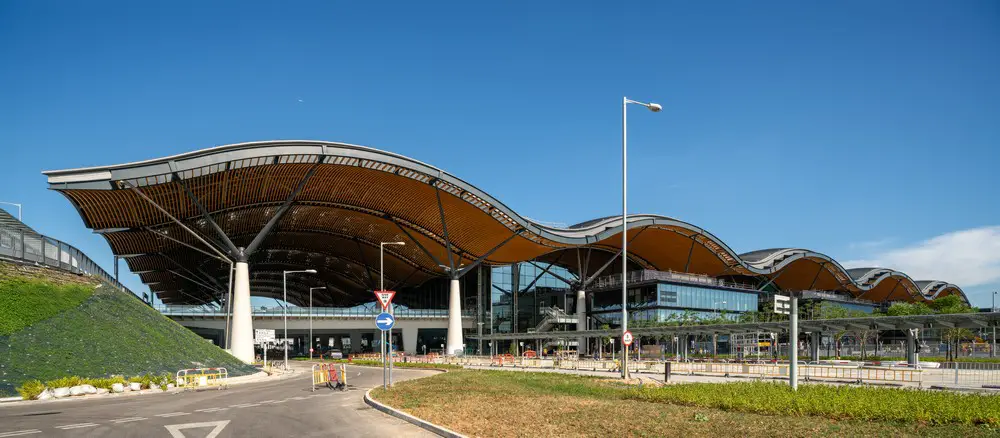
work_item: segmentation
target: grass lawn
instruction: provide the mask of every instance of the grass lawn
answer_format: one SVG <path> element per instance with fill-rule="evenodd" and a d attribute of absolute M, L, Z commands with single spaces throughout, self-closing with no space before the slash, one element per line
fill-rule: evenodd
<path fill-rule="evenodd" d="M 35 323 L 77 306 L 91 295 L 95 282 L 87 282 L 85 278 L 69 274 L 57 279 L 36 277 L 30 274 L 37 272 L 34 268 L 19 269 L 14 264 L 0 263 L 0 336 L 7 336 Z"/>
<path fill-rule="evenodd" d="M 876 388 L 833 387 L 822 385 L 802 385 L 798 394 L 792 394 L 783 384 L 755 383 L 670 385 L 662 388 L 627 388 L 612 381 L 566 374 L 502 371 L 462 370 L 400 383 L 388 392 L 378 388 L 372 393 L 376 399 L 424 419 L 470 436 L 496 437 L 544 436 L 608 437 L 717 436 L 943 436 L 954 437 L 1000 436 L 1000 397 Z M 943 403 L 941 407 L 924 407 L 924 402 Z"/>
<path fill-rule="evenodd" d="M 18 329 L 8 333 L 0 333 L 0 396 L 16 395 L 15 388 L 30 380 L 46 381 L 72 376 L 88 378 L 174 373 L 179 369 L 205 367 L 227 367 L 230 377 L 256 372 L 254 368 L 241 362 L 228 353 L 134 298 L 107 285 L 95 289 L 96 280 L 86 278 L 87 284 L 63 283 L 57 271 L 44 269 L 50 277 L 11 276 L 0 280 L 5 297 L 3 302 L 14 306 L 2 311 L 14 315 L 30 314 L 17 320 Z M 45 308 L 47 317 L 25 306 L 30 305 Z M 68 292 L 82 286 L 86 291 Z M 11 266 L 0 261 L 0 269 Z M 39 292 L 47 290 L 53 293 L 47 295 Z"/>

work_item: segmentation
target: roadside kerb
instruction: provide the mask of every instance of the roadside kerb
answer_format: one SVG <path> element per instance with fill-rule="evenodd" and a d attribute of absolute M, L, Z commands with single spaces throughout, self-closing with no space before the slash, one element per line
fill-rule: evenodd
<path fill-rule="evenodd" d="M 365 403 L 379 411 L 403 420 L 443 437 L 452 438 L 466 438 L 466 436 L 439 425 L 434 424 L 391 407 L 375 400 L 371 397 L 370 392 L 378 388 L 372 388 L 365 392 L 364 399 Z M 430 370 L 445 373 L 449 371 L 445 369 L 435 368 L 409 368 L 414 369 Z"/>
<path fill-rule="evenodd" d="M 429 422 L 383 404 L 373 399 L 370 394 L 375 388 L 367 390 L 364 396 L 365 403 L 379 411 L 389 415 L 403 420 L 443 437 L 452 438 L 466 438 L 466 436 L 441 426 Z M 446 370 L 437 370 L 441 372 Z"/>

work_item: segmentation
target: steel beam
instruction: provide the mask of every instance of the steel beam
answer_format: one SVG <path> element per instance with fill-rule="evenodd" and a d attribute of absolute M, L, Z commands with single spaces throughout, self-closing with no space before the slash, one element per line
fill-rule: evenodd
<path fill-rule="evenodd" d="M 323 161 L 321 158 L 317 163 L 313 165 L 286 200 L 278 209 L 275 213 L 244 251 L 240 253 L 240 257 L 245 258 L 256 251 L 270 232 L 287 212 L 290 208 L 295 198 L 304 188 L 309 180 L 314 174 Z"/>
<path fill-rule="evenodd" d="M 198 208 L 202 215 L 216 232 L 233 258 L 237 257 L 240 252 L 226 234 L 212 217 L 211 215 L 200 201 L 191 190 L 184 179 L 183 179 L 175 172 L 173 174 L 175 182 L 176 181 L 182 186 L 187 196 Z"/>
<path fill-rule="evenodd" d="M 437 180 L 436 179 L 431 182 L 434 187 L 438 206 L 441 224 L 443 229 L 444 239 L 446 243 L 449 263 L 449 272 L 452 276 L 452 280 L 458 278 L 453 276 L 456 269 L 452 252 L 452 247 L 447 228 L 444 210 L 440 195 L 440 188 L 436 185 Z"/>
<path fill-rule="evenodd" d="M 469 265 L 458 271 L 458 273 L 453 276 L 454 280 L 460 278 L 470 270 L 476 267 L 484 260 L 491 255 L 497 250 L 508 243 L 509 241 L 518 236 L 526 230 L 524 228 L 520 228 L 513 233 L 506 239 L 492 248 Z"/>

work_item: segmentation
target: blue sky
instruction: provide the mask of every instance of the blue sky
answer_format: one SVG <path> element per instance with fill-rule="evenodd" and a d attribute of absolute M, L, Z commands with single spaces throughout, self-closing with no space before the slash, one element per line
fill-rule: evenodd
<path fill-rule="evenodd" d="M 25 203 L 25 221 L 40 231 L 71 243 L 111 266 L 108 244 L 85 229 L 67 200 L 48 190 L 41 171 L 148 159 L 233 142 L 274 139 L 316 139 L 364 144 L 407 155 L 446 169 L 489 192 L 523 215 L 542 221 L 574 223 L 620 210 L 620 96 L 662 103 L 664 111 L 655 115 L 635 106 L 630 113 L 630 211 L 670 215 L 708 229 L 739 251 L 788 246 L 814 249 L 841 260 L 894 265 L 923 280 L 923 273 L 961 284 L 977 304 L 989 305 L 989 292 L 1000 288 L 1000 55 L 1000 2 L 970 0 L 958 2 L 887 1 L 871 2 L 573 2 L 444 3 L 295 2 L 294 6 L 265 2 L 80 2 L 0 1 L 0 137 L 0 200 Z"/>

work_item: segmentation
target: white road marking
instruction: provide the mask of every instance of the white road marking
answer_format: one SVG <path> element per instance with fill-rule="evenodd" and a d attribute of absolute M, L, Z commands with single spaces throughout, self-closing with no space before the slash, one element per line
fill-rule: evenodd
<path fill-rule="evenodd" d="M 172 413 L 158 414 L 155 416 L 160 417 L 171 417 L 178 416 L 189 415 L 189 413 L 183 412 L 174 412 Z"/>
<path fill-rule="evenodd" d="M 146 419 L 148 418 L 142 417 L 131 417 L 129 418 L 125 418 L 116 420 L 112 420 L 112 422 L 117 424 L 131 422 L 137 421 L 141 421 Z"/>
<path fill-rule="evenodd" d="M 229 407 L 236 408 L 243 408 L 248 407 L 259 406 L 259 404 L 255 403 L 244 403 L 242 404 L 232 405 Z"/>
<path fill-rule="evenodd" d="M 214 408 L 209 408 L 197 410 L 194 412 L 204 412 L 206 413 L 211 412 L 215 412 L 227 410 L 230 408 L 226 407 L 216 407 Z"/>
<path fill-rule="evenodd" d="M 213 427 L 213 429 L 204 438 L 216 438 L 221 432 L 230 422 L 230 420 L 224 420 L 224 421 L 193 423 L 169 425 L 164 426 L 171 435 L 172 438 L 185 438 L 185 435 L 180 431 L 183 429 Z"/>
<path fill-rule="evenodd" d="M 282 400 L 275 401 L 271 404 L 274 404 L 283 403 L 288 401 L 288 399 L 284 399 Z"/>
<path fill-rule="evenodd" d="M 0 438 L 32 434 L 41 433 L 41 431 L 36 429 L 30 430 L 25 430 L 0 433 Z"/>
<path fill-rule="evenodd" d="M 261 401 L 257 403 L 263 404 L 267 404 L 275 402 L 275 400 L 264 400 L 266 401 Z"/>
<path fill-rule="evenodd" d="M 297 397 L 292 397 L 289 399 L 296 400 L 304 400 L 308 397 L 299 396 L 295 396 Z"/>
<path fill-rule="evenodd" d="M 90 427 L 97 426 L 97 424 L 95 423 L 78 423 L 80 424 L 75 424 L 59 426 L 56 426 L 57 429 L 67 430 L 72 429 Z"/>

